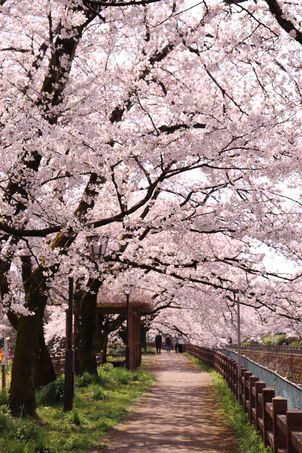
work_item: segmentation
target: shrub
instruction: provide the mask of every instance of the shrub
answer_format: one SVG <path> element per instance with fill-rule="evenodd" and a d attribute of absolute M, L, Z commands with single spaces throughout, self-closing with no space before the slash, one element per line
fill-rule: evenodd
<path fill-rule="evenodd" d="M 14 434 L 14 438 L 24 441 L 39 441 L 40 439 L 40 430 L 38 425 L 33 421 L 22 419 L 17 423 L 16 429 Z"/>
<path fill-rule="evenodd" d="M 94 374 L 91 374 L 87 372 L 84 372 L 82 376 L 77 377 L 76 381 L 76 385 L 79 387 L 87 387 L 92 384 L 95 384 L 100 383 L 100 379 L 98 375 Z"/>
<path fill-rule="evenodd" d="M 11 428 L 12 430 L 12 422 L 10 416 L 6 414 L 0 412 L 0 433 L 8 432 Z"/>
<path fill-rule="evenodd" d="M 59 377 L 54 381 L 41 388 L 38 393 L 38 400 L 39 404 L 46 406 L 52 405 L 59 402 L 63 400 L 64 392 L 64 381 L 63 377 Z"/>
<path fill-rule="evenodd" d="M 276 346 L 282 344 L 286 339 L 286 334 L 271 334 L 262 337 L 262 343 L 265 345 L 269 345 Z"/>
<path fill-rule="evenodd" d="M 7 393 L 6 389 L 2 389 L 2 391 L 0 393 L 0 405 L 3 405 L 8 403 L 8 391 Z"/>

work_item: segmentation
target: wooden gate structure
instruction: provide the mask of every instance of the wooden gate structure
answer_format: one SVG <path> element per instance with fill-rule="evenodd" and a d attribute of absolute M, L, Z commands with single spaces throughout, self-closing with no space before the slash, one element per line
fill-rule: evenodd
<path fill-rule="evenodd" d="M 128 352 L 128 366 L 130 370 L 132 370 L 140 366 L 141 362 L 141 316 L 147 314 L 150 310 L 150 306 L 148 303 L 136 302 L 129 304 L 127 317 L 127 308 L 125 303 L 111 302 L 113 303 L 104 302 L 100 302 L 97 306 L 98 313 L 103 314 L 126 314 L 128 322 L 127 328 L 128 336 L 127 340 Z"/>

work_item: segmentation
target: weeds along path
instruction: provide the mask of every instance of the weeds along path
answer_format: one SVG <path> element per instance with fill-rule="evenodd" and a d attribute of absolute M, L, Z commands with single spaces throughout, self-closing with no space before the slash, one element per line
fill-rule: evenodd
<path fill-rule="evenodd" d="M 126 421 L 117 426 L 106 438 L 101 440 L 100 447 L 89 453 L 103 452 L 130 453 L 189 453 L 193 452 L 214 453 L 237 453 L 235 438 L 219 413 L 219 408 L 216 403 L 210 374 L 202 371 L 187 358 L 181 354 L 163 352 L 161 355 L 144 357 L 144 362 L 149 370 L 155 375 L 156 381 L 150 392 L 143 396 L 133 407 Z"/>

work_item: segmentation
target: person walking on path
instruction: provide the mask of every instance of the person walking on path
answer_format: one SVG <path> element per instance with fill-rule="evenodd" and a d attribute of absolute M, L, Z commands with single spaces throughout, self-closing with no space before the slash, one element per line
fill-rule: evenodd
<path fill-rule="evenodd" d="M 145 365 L 154 375 L 156 380 L 151 390 L 136 403 L 128 419 L 120 424 L 117 428 L 100 441 L 103 453 L 239 453 L 234 436 L 230 429 L 224 422 L 223 416 L 219 412 L 220 408 L 215 401 L 215 394 L 213 388 L 211 375 L 203 371 L 188 358 L 182 354 L 172 355 L 165 355 L 148 356 L 143 359 Z M 101 450 L 97 448 L 89 453 L 97 453 Z"/>
<path fill-rule="evenodd" d="M 169 354 L 171 350 L 171 337 L 168 335 L 166 338 L 165 342 L 166 346 L 166 350 Z"/>
<path fill-rule="evenodd" d="M 155 338 L 156 352 L 157 354 L 161 354 L 162 342 L 162 335 L 159 333 L 158 333 Z"/>

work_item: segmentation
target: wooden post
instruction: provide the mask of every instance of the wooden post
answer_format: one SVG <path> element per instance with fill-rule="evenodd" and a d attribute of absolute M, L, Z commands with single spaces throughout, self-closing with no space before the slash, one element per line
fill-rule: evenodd
<path fill-rule="evenodd" d="M 256 404 L 255 395 L 255 386 L 257 381 L 259 381 L 259 378 L 256 376 L 252 375 L 249 380 L 249 402 L 250 400 L 249 409 L 249 418 L 252 423 L 255 419 Z"/>
<path fill-rule="evenodd" d="M 245 410 L 245 411 L 249 413 L 250 400 L 249 389 L 249 381 L 250 377 L 254 374 L 250 371 L 246 371 L 244 372 L 243 391 L 243 406 Z"/>
<path fill-rule="evenodd" d="M 263 396 L 262 392 L 266 385 L 264 381 L 257 381 L 255 385 L 255 424 L 257 429 L 262 432 L 261 426 L 260 425 L 259 420 L 262 420 L 262 400 Z"/>
<path fill-rule="evenodd" d="M 264 388 L 262 392 L 263 396 L 262 405 L 262 411 L 263 417 L 262 415 L 263 427 L 262 436 L 264 444 L 269 447 L 267 432 L 272 432 L 273 430 L 273 418 L 269 413 L 266 406 L 267 403 L 271 403 L 275 395 L 275 393 L 274 389 L 270 388 Z"/>
<path fill-rule="evenodd" d="M 286 414 L 286 426 L 287 448 L 287 453 L 296 453 L 297 451 L 294 446 L 292 442 L 292 438 L 291 433 L 294 431 L 302 432 L 302 411 L 294 409 L 293 410 L 287 411 Z"/>
<path fill-rule="evenodd" d="M 280 397 L 276 397 L 272 399 L 273 409 L 273 449 L 274 453 L 278 453 L 278 449 L 286 449 L 286 437 L 284 431 L 280 427 L 278 421 L 278 415 L 285 415 L 287 410 L 287 399 Z"/>

